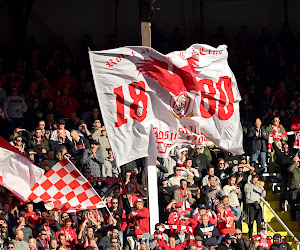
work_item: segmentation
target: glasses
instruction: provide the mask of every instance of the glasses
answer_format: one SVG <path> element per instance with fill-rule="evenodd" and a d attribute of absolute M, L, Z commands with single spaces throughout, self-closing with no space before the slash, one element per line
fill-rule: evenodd
<path fill-rule="evenodd" d="M 8 246 L 8 249 L 14 249 L 14 246 Z"/>
<path fill-rule="evenodd" d="M 48 235 L 45 233 L 40 235 L 46 235 L 44 236 Z"/>
<path fill-rule="evenodd" d="M 177 169 L 174 171 L 181 171 L 181 169 Z"/>
<path fill-rule="evenodd" d="M 101 123 L 99 121 L 95 121 L 94 123 Z"/>
<path fill-rule="evenodd" d="M 2 226 L 2 228 L 9 228 L 6 226 Z"/>
<path fill-rule="evenodd" d="M 116 241 L 112 241 L 113 244 L 114 242 L 114 244 L 118 242 Z"/>
<path fill-rule="evenodd" d="M 181 206 L 177 206 L 174 208 L 183 208 Z"/>
<path fill-rule="evenodd" d="M 241 235 L 241 233 L 236 233 L 233 235 Z"/>
<path fill-rule="evenodd" d="M 64 216 L 61 218 L 65 219 L 69 217 L 68 216 Z"/>
<path fill-rule="evenodd" d="M 17 140 L 17 142 L 22 142 L 22 140 Z"/>
<path fill-rule="evenodd" d="M 112 202 L 112 204 L 118 204 L 118 202 Z"/>
<path fill-rule="evenodd" d="M 226 164 L 223 162 L 218 163 L 221 165 L 222 165 Z"/>
<path fill-rule="evenodd" d="M 281 121 L 278 119 L 273 120 L 276 122 L 277 122 Z"/>

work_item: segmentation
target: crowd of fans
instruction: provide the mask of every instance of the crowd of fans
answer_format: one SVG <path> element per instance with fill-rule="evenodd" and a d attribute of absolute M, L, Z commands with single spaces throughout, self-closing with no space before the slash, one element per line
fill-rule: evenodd
<path fill-rule="evenodd" d="M 279 171 L 274 181 L 281 182 L 281 209 L 286 210 L 286 193 L 291 194 L 289 201 L 293 220 L 297 214 L 299 194 L 299 158 L 296 149 L 292 149 L 297 136 L 281 136 L 283 132 L 300 130 L 300 94 L 299 90 L 300 72 L 300 45 L 286 24 L 278 38 L 273 40 L 265 27 L 256 41 L 247 31 L 244 25 L 233 41 L 228 40 L 222 27 L 206 42 L 213 46 L 225 43 L 229 45 L 229 64 L 236 76 L 242 97 L 240 104 L 241 121 L 243 125 L 245 156 L 234 155 L 219 148 L 209 141 L 202 145 L 176 147 L 165 160 L 158 158 L 156 162 L 159 198 L 159 222 L 155 227 L 155 234 L 150 236 L 145 166 L 144 159 L 139 159 L 117 168 L 109 142 L 99 107 L 86 55 L 77 60 L 65 46 L 57 46 L 47 57 L 35 43 L 28 47 L 28 58 L 18 58 L 10 64 L 8 59 L 0 55 L 0 104 L 3 108 L 1 124 L 1 135 L 39 167 L 47 171 L 64 157 L 68 157 L 86 177 L 122 177 L 122 186 L 110 182 L 92 183 L 97 192 L 105 199 L 108 209 L 90 210 L 74 213 L 59 213 L 45 210 L 42 204 L 22 204 L 7 190 L 0 188 L 0 227 L 1 231 L 0 249 L 153 249 L 274 249 L 288 243 L 282 243 L 280 235 L 275 235 L 272 244 L 263 222 L 260 197 L 265 197 L 266 191 L 261 178 L 263 173 Z M 249 239 L 242 235 L 242 221 L 247 221 L 249 229 Z M 273 133 L 272 151 L 268 160 L 268 138 Z M 257 223 L 257 234 L 253 235 L 253 221 Z M 174 39 L 174 49 L 181 42 Z"/>

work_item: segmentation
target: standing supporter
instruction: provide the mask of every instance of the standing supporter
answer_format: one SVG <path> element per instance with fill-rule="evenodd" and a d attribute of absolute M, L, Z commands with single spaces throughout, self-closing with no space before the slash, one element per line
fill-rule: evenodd
<path fill-rule="evenodd" d="M 208 203 L 212 203 L 212 206 L 215 207 L 219 202 L 218 197 L 222 197 L 224 194 L 219 183 L 217 182 L 216 181 L 214 176 L 210 176 L 208 180 L 208 185 L 202 187 L 202 193 L 204 194 L 205 198 L 205 199 Z M 214 210 L 216 209 L 211 209 Z"/>
<path fill-rule="evenodd" d="M 149 244 L 149 248 L 152 250 L 158 249 L 157 248 L 160 240 L 165 240 L 167 243 L 169 238 L 167 234 L 163 233 L 160 229 L 161 228 L 163 224 L 161 223 L 157 223 L 155 226 L 155 231 L 153 235 L 153 236 L 150 237 Z"/>
<path fill-rule="evenodd" d="M 260 172 L 263 173 L 265 169 L 266 161 L 266 153 L 268 148 L 267 146 L 268 138 L 268 134 L 265 128 L 262 124 L 261 120 L 258 117 L 255 122 L 255 125 L 251 127 L 248 136 L 250 138 L 251 142 L 251 149 L 252 153 L 251 158 L 251 163 L 252 167 L 256 167 L 256 162 L 259 158 L 260 166 Z"/>
<path fill-rule="evenodd" d="M 206 247 L 208 245 L 213 246 L 217 246 L 218 244 L 217 237 L 219 234 L 219 232 L 216 226 L 216 225 L 209 223 L 209 217 L 207 214 L 203 214 L 202 218 L 202 222 L 198 228 L 198 235 L 203 239 L 203 243 Z"/>
<path fill-rule="evenodd" d="M 227 180 L 228 176 L 229 175 L 231 170 L 230 171 L 229 164 L 224 162 L 226 161 L 222 158 L 219 158 L 217 161 L 217 167 L 216 167 L 214 172 L 217 177 L 219 178 L 220 182 L 221 185 L 224 186 L 227 184 Z"/>
<path fill-rule="evenodd" d="M 210 212 L 210 210 L 208 210 L 204 204 L 200 204 L 197 209 L 194 210 L 193 217 L 194 221 L 196 221 L 200 226 L 202 223 L 202 216 L 206 214 L 208 215 L 209 220 L 209 224 L 212 224 L 217 225 L 217 219 L 216 215 L 214 211 Z"/>
<path fill-rule="evenodd" d="M 126 230 L 127 226 L 127 220 L 126 215 L 124 210 L 118 207 L 119 203 L 118 199 L 116 198 L 112 198 L 111 202 L 111 206 L 109 209 L 110 212 L 116 221 L 117 222 L 116 226 L 119 231 L 118 234 L 121 244 L 122 247 L 123 245 L 123 232 Z M 108 213 L 107 215 L 106 213 L 106 219 L 107 217 Z"/>
<path fill-rule="evenodd" d="M 106 250 L 110 248 L 111 246 L 111 239 L 116 239 L 118 244 L 120 245 L 120 242 L 118 238 L 118 230 L 114 228 L 111 228 L 113 229 L 107 231 L 107 235 L 103 237 L 102 238 L 100 242 L 99 247 L 104 250 Z"/>
<path fill-rule="evenodd" d="M 160 247 L 164 250 L 184 250 L 188 243 L 190 236 L 189 236 L 187 240 L 180 244 L 176 244 L 176 240 L 175 237 L 171 236 L 172 237 L 169 237 L 168 245 L 167 245 L 165 240 L 160 240 L 159 243 L 159 247 Z"/>
<path fill-rule="evenodd" d="M 11 238 L 8 231 L 8 224 L 6 222 L 2 221 L 1 225 L 0 230 L 1 228 L 0 235 L 0 240 L 4 241 L 2 242 L 4 243 L 0 244 L 0 250 L 1 248 L 1 247 L 5 249 L 7 249 L 8 244 Z"/>
<path fill-rule="evenodd" d="M 34 134 L 29 142 L 29 148 L 35 148 L 37 144 L 42 146 L 43 153 L 47 153 L 45 152 L 49 150 L 49 143 L 48 139 L 47 139 L 43 136 L 42 129 L 39 128 L 39 127 L 35 129 L 35 133 Z"/>
<path fill-rule="evenodd" d="M 194 202 L 195 201 L 192 196 L 191 191 L 187 190 L 187 182 L 185 179 L 181 179 L 180 182 L 180 188 L 174 191 L 174 199 L 177 201 L 182 203 L 183 205 L 183 211 L 189 211 L 191 210 L 191 206 Z"/>
<path fill-rule="evenodd" d="M 260 204 L 260 197 L 264 197 L 266 196 L 266 192 L 261 182 L 257 181 L 259 180 L 259 176 L 255 174 L 252 178 L 251 182 L 246 184 L 244 188 L 245 190 L 246 202 L 248 210 L 249 220 L 248 226 L 249 228 L 249 237 L 252 237 L 254 220 L 256 220 L 257 226 L 257 232 L 262 220 L 262 210 Z"/>
<path fill-rule="evenodd" d="M 122 248 L 118 243 L 118 242 L 117 238 L 111 238 L 110 241 L 110 247 L 106 250 L 121 250 Z"/>
<path fill-rule="evenodd" d="M 163 174 L 163 177 L 169 177 L 173 172 L 174 167 L 176 166 L 176 162 L 171 156 L 171 152 L 169 152 L 169 155 L 165 158 L 162 159 L 162 167 L 163 165 L 166 169 L 167 167 L 168 172 Z"/>
<path fill-rule="evenodd" d="M 29 227 L 33 230 L 33 234 L 36 235 L 36 228 L 39 222 L 40 222 L 40 218 L 33 210 L 33 205 L 32 203 L 28 203 L 26 204 L 26 208 L 25 217 L 27 222 L 26 222 Z"/>
<path fill-rule="evenodd" d="M 186 148 L 182 148 L 177 151 L 180 153 L 180 156 L 178 160 L 177 159 L 177 164 L 180 166 L 184 166 L 187 158 L 188 153 L 188 149 Z"/>
<path fill-rule="evenodd" d="M 221 243 L 223 238 L 226 234 L 233 234 L 235 229 L 234 225 L 234 221 L 235 217 L 233 212 L 231 211 L 226 210 L 226 208 L 224 204 L 219 204 L 217 207 L 218 214 L 217 215 L 217 225 L 219 233 L 218 243 Z"/>
<path fill-rule="evenodd" d="M 207 157 L 204 153 L 204 147 L 200 145 L 196 145 L 195 147 L 195 151 L 192 157 L 190 157 L 192 160 L 192 166 L 202 175 L 200 176 L 205 176 L 206 174 L 206 170 L 209 165 L 209 161 Z"/>
<path fill-rule="evenodd" d="M 86 121 L 86 123 L 89 129 L 92 129 L 93 127 L 94 121 L 99 120 L 100 122 L 100 128 L 102 123 L 103 125 L 103 121 L 102 116 L 100 112 L 99 108 L 96 107 L 92 109 L 92 114 Z"/>
<path fill-rule="evenodd" d="M 272 125 L 271 123 L 266 129 L 267 132 L 269 136 L 272 135 L 274 135 L 273 139 L 276 146 L 280 149 L 282 149 L 283 144 L 284 144 L 287 142 L 288 138 L 286 135 L 279 135 L 286 132 L 285 128 L 280 124 L 280 118 L 277 116 L 275 116 L 272 121 Z M 275 165 L 276 163 L 277 158 L 276 158 L 274 150 L 275 150 L 273 145 L 272 151 L 270 155 L 270 165 Z"/>
<path fill-rule="evenodd" d="M 88 219 L 89 218 L 85 217 L 83 222 L 82 222 L 80 230 L 78 234 L 78 240 L 80 247 L 85 248 L 89 245 L 89 239 L 93 238 L 94 236 L 94 232 L 93 227 L 87 227 Z"/>
<path fill-rule="evenodd" d="M 190 176 L 192 176 L 197 182 L 199 181 L 201 176 L 200 177 L 200 173 L 197 171 L 198 170 L 192 167 L 192 159 L 188 158 L 187 158 L 184 165 L 183 164 L 182 171 L 180 173 L 181 176 L 185 179 L 189 177 Z"/>
<path fill-rule="evenodd" d="M 55 219 L 54 213 L 52 212 L 43 212 L 42 215 L 42 221 L 38 224 L 37 231 L 41 232 L 41 230 L 46 230 L 47 234 L 51 237 L 55 237 L 56 233 L 61 230 L 61 225 Z"/>
<path fill-rule="evenodd" d="M 42 229 L 39 234 L 39 235 L 36 240 L 36 244 L 38 248 L 38 250 L 43 250 L 48 248 L 48 241 L 47 237 L 49 237 L 49 233 L 48 235 L 47 230 L 43 229 Z"/>
<path fill-rule="evenodd" d="M 298 106 L 297 110 L 297 114 L 292 118 L 291 123 L 291 130 L 295 131 L 299 131 L 300 129 L 300 106 Z"/>
<path fill-rule="evenodd" d="M 22 230 L 21 229 L 17 229 L 15 232 L 15 239 L 12 240 L 13 245 L 16 250 L 29 250 L 29 248 L 28 243 L 24 241 L 24 235 Z M 10 245 L 9 243 L 8 247 L 8 249 Z"/>
<path fill-rule="evenodd" d="M 72 139 L 70 135 L 70 133 L 69 131 L 65 129 L 65 124 L 66 124 L 65 120 L 61 119 L 59 119 L 57 125 L 58 123 L 58 125 L 57 129 L 52 132 L 51 139 L 53 141 L 58 141 L 58 137 L 64 138 L 63 139 L 63 141 L 64 143 L 67 137 L 70 141 Z"/>
<path fill-rule="evenodd" d="M 208 178 L 209 180 L 209 176 L 214 176 L 217 183 L 218 182 L 220 185 L 220 179 L 213 173 L 215 173 L 215 169 L 213 165 L 210 165 L 207 170 L 207 175 L 202 178 L 202 187 L 206 186 L 206 184 L 207 186 L 209 182 Z"/>
<path fill-rule="evenodd" d="M 112 149 L 111 148 L 107 150 L 108 154 L 108 156 L 109 157 L 105 158 L 105 168 L 111 169 L 112 175 L 112 177 L 119 177 L 119 176 L 121 172 L 120 166 L 119 168 L 116 164 L 116 163 L 113 153 Z"/>
<path fill-rule="evenodd" d="M 45 76 L 43 77 L 41 83 L 42 81 L 42 91 L 45 91 L 46 94 L 47 92 L 46 99 L 49 100 L 55 101 L 57 97 L 57 91 L 54 87 L 53 88 L 51 84 Z"/>
<path fill-rule="evenodd" d="M 89 239 L 89 246 L 85 249 L 88 250 L 99 250 L 97 244 L 97 238 L 93 238 Z"/>
<path fill-rule="evenodd" d="M 208 248 L 203 245 L 204 240 L 199 236 L 196 236 L 195 238 L 195 242 L 194 246 L 195 244 L 194 248 L 191 248 L 191 245 L 189 245 L 189 250 L 208 250 Z"/>
<path fill-rule="evenodd" d="M 52 168 L 57 162 L 55 159 L 55 155 L 53 150 L 48 150 L 47 153 L 47 157 L 49 166 Z"/>
<path fill-rule="evenodd" d="M 50 241 L 49 248 L 49 250 L 57 250 L 58 246 L 58 243 L 56 239 L 54 238 L 53 237 Z"/>
<path fill-rule="evenodd" d="M 11 90 L 11 95 L 7 96 L 5 100 L 4 101 L 3 107 L 5 114 L 5 118 L 8 120 L 9 124 L 9 129 L 10 133 L 12 133 L 16 127 L 24 127 L 24 122 L 23 115 L 27 110 L 27 106 L 22 97 L 18 95 L 18 93 L 17 88 L 13 87 Z"/>
<path fill-rule="evenodd" d="M 124 186 L 126 187 L 124 187 L 127 193 L 128 198 L 129 198 L 132 205 L 133 205 L 138 198 L 142 198 L 147 196 L 146 192 L 143 190 L 141 185 L 137 183 L 137 178 L 136 174 L 131 174 L 130 177 L 130 181 L 129 183 Z"/>
<path fill-rule="evenodd" d="M 66 218 L 64 222 L 64 226 L 61 229 L 61 230 L 56 233 L 56 237 L 60 242 L 61 240 L 59 236 L 61 235 L 61 234 L 65 236 L 65 242 L 66 246 L 68 246 L 73 250 L 75 250 L 75 246 L 78 244 L 76 231 L 71 227 L 72 223 L 72 221 L 70 218 Z"/>
<path fill-rule="evenodd" d="M 237 243 L 235 241 L 235 237 L 231 234 L 229 233 L 225 235 L 221 244 L 220 243 L 217 249 L 220 250 L 225 250 L 238 249 Z"/>
<path fill-rule="evenodd" d="M 171 187 L 168 186 L 168 179 L 169 178 L 165 177 L 161 180 L 162 186 L 161 184 L 158 188 L 158 199 L 160 214 L 159 212 L 160 217 L 160 221 L 166 221 L 168 217 L 168 216 L 164 211 L 166 207 L 170 202 L 173 196 L 173 192 Z"/>
<path fill-rule="evenodd" d="M 169 185 L 172 189 L 173 191 L 179 188 L 180 186 L 180 181 L 182 178 L 180 174 L 180 170 L 181 172 L 182 170 L 180 166 L 176 166 L 173 168 L 174 174 L 170 179 L 169 177 Z"/>
<path fill-rule="evenodd" d="M 92 139 L 91 143 L 91 147 L 89 148 L 85 146 L 83 147 L 84 151 L 82 155 L 81 161 L 83 165 L 84 169 L 88 167 L 91 171 L 91 175 L 94 177 L 107 176 L 107 173 L 103 174 L 103 168 L 104 160 L 101 151 L 100 151 L 98 142 Z M 85 138 L 81 138 L 82 142 L 87 141 Z"/>
<path fill-rule="evenodd" d="M 267 249 L 269 249 L 272 244 L 270 237 L 267 236 L 267 230 L 266 226 L 262 225 L 260 225 L 258 229 L 258 234 L 253 236 L 252 235 L 251 242 L 254 240 L 255 240 L 259 241 L 259 245 Z"/>
<path fill-rule="evenodd" d="M 13 146 L 19 150 L 20 152 L 24 154 L 25 152 L 26 146 L 24 142 L 23 143 L 23 138 L 20 136 L 16 136 L 18 137 L 15 137 L 13 144 Z"/>
<path fill-rule="evenodd" d="M 28 244 L 28 245 L 30 249 L 31 250 L 44 250 L 44 247 L 42 247 L 38 248 L 37 244 L 37 240 L 34 238 L 30 238 Z"/>
<path fill-rule="evenodd" d="M 243 198 L 242 197 L 242 195 L 240 187 L 236 185 L 236 176 L 232 174 L 232 175 L 229 176 L 228 181 L 228 185 L 224 186 L 223 189 L 224 194 L 229 197 L 229 204 L 231 209 L 234 213 L 238 220 L 236 222 L 236 228 L 242 229 L 242 220 L 240 204 L 239 199 Z"/>
<path fill-rule="evenodd" d="M 285 204 L 287 187 L 288 185 L 288 180 L 289 174 L 288 170 L 291 165 L 292 165 L 293 161 L 294 158 L 298 151 L 298 149 L 294 148 L 291 151 L 287 143 L 282 146 L 282 151 L 278 148 L 274 142 L 273 143 L 273 147 L 275 151 L 277 157 L 281 172 L 281 176 L 280 197 L 280 201 L 281 211 L 285 211 L 286 209 Z"/>
<path fill-rule="evenodd" d="M 174 236 L 176 243 L 176 245 L 178 245 L 186 241 L 188 236 L 188 233 L 183 229 L 179 229 L 175 230 L 176 234 Z M 181 225 L 180 223 L 179 225 L 181 226 Z M 183 225 L 185 224 L 182 224 L 182 226 Z"/>
<path fill-rule="evenodd" d="M 70 246 L 71 245 L 67 245 L 66 235 L 62 234 L 60 234 L 57 236 L 58 240 L 59 249 L 61 249 L 72 250 Z"/>
<path fill-rule="evenodd" d="M 73 96 L 77 94 L 77 82 L 75 78 L 71 76 L 71 70 L 70 68 L 66 68 L 63 75 L 58 79 L 57 85 L 57 89 L 60 91 L 66 88 L 70 89 Z"/>
<path fill-rule="evenodd" d="M 174 203 L 175 203 L 175 211 L 170 213 L 168 219 L 168 224 L 171 225 L 179 224 L 180 222 L 181 217 L 185 215 L 186 213 L 186 212 L 182 210 L 182 208 L 183 204 L 180 202 L 176 202 L 176 200 L 171 202 Z"/>
<path fill-rule="evenodd" d="M 72 130 L 70 133 L 72 140 L 70 140 L 67 138 L 66 137 L 66 141 L 70 149 L 70 152 L 73 157 L 74 155 L 75 160 L 79 163 L 82 158 L 83 154 L 85 150 L 85 149 L 90 148 L 90 144 L 88 140 L 84 137 L 80 136 L 76 130 Z M 103 156 L 101 159 L 101 164 L 105 163 L 104 162 Z M 94 144 L 94 146 L 98 146 L 96 145 Z"/>
<path fill-rule="evenodd" d="M 293 161 L 293 163 L 288 169 L 289 173 L 291 174 L 291 178 L 289 178 L 289 188 L 291 195 L 291 218 L 292 220 L 296 220 L 297 216 L 296 215 L 297 208 L 299 204 L 300 192 L 300 159 L 297 157 L 295 157 Z"/>
<path fill-rule="evenodd" d="M 66 118 L 68 118 L 70 113 L 76 113 L 77 109 L 79 109 L 80 105 L 77 100 L 74 96 L 70 95 L 70 91 L 68 87 L 64 87 L 66 88 L 63 88 L 62 93 L 57 99 L 56 102 L 56 106 L 57 110 L 61 116 L 61 117 Z"/>
<path fill-rule="evenodd" d="M 104 158 L 108 157 L 108 151 L 107 151 L 110 147 L 109 140 L 108 142 L 107 134 L 106 130 L 104 126 L 100 127 L 101 125 L 100 120 L 96 120 L 95 122 L 94 120 L 94 125 L 97 125 L 93 127 L 95 128 L 95 130 L 93 134 L 92 133 L 92 138 L 98 142 L 100 146 L 100 149 L 104 157 Z"/>
<path fill-rule="evenodd" d="M 83 90 L 79 98 L 80 107 L 81 119 L 85 121 L 86 121 L 88 117 L 92 114 L 92 110 L 95 105 L 98 104 L 97 99 L 98 101 L 97 96 L 95 90 L 94 90 L 91 82 L 90 81 L 86 81 L 83 85 Z"/>
<path fill-rule="evenodd" d="M 135 203 L 135 210 L 132 211 L 128 218 L 129 228 L 134 231 L 140 231 L 140 234 L 142 234 L 143 238 L 146 238 L 148 242 L 149 240 L 150 235 L 149 232 L 149 211 L 148 209 L 144 207 L 144 204 L 142 199 L 137 199 Z M 135 219 L 136 220 L 134 222 L 133 216 Z M 136 221 L 137 224 L 135 224 L 135 222 Z"/>
<path fill-rule="evenodd" d="M 186 180 L 187 184 L 187 190 L 191 192 L 192 196 L 192 197 L 195 201 L 200 198 L 200 191 L 199 187 L 195 184 L 194 183 L 193 177 L 192 176 L 188 176 Z"/>

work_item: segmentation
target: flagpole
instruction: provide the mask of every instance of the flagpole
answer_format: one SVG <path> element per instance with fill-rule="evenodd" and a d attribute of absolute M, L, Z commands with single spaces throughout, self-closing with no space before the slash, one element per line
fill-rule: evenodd
<path fill-rule="evenodd" d="M 91 184 L 92 189 L 96 192 L 102 201 L 103 201 L 104 205 L 108 212 L 111 217 L 114 218 L 113 216 L 109 210 L 106 204 L 95 190 Z M 68 160 L 68 161 L 73 167 L 77 169 L 77 168 L 69 159 L 69 158 L 64 155 L 64 158 Z M 83 178 L 89 182 L 86 178 L 82 175 Z"/>

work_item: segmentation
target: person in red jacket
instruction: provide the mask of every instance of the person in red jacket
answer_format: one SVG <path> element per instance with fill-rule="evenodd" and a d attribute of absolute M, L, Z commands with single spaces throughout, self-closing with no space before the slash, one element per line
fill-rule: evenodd
<path fill-rule="evenodd" d="M 70 68 L 66 68 L 63 76 L 62 76 L 58 79 L 57 88 L 60 91 L 64 88 L 66 87 L 70 89 L 72 95 L 77 94 L 77 84 L 76 79 L 71 76 L 71 72 Z"/>
<path fill-rule="evenodd" d="M 176 202 L 175 208 L 175 212 L 171 212 L 168 218 L 168 224 L 171 225 L 176 225 L 180 223 L 180 217 L 185 214 L 187 213 L 184 211 L 182 211 L 182 206 L 184 205 L 180 202 Z"/>
<path fill-rule="evenodd" d="M 68 87 L 65 87 L 63 90 L 61 95 L 57 98 L 56 105 L 57 110 L 63 118 L 68 118 L 71 113 L 76 113 L 77 109 L 79 109 L 80 105 L 75 97 L 71 95 Z"/>
<path fill-rule="evenodd" d="M 168 240 L 169 246 L 166 244 L 165 240 L 163 240 L 163 239 L 159 241 L 159 247 L 163 248 L 161 249 L 164 250 L 184 250 L 188 243 L 190 238 L 190 233 L 187 238 L 183 243 L 179 244 L 176 245 L 176 241 L 174 237 L 173 236 L 169 237 L 169 242 Z"/>
<path fill-rule="evenodd" d="M 61 230 L 56 233 L 56 237 L 58 241 L 58 235 L 62 234 L 66 236 L 66 246 L 68 246 L 73 250 L 77 249 L 76 248 L 75 246 L 78 244 L 77 235 L 75 230 L 71 227 L 72 223 L 72 220 L 69 218 L 68 218 L 64 220 L 64 225 L 61 229 Z"/>
<path fill-rule="evenodd" d="M 291 130 L 296 131 L 300 130 L 300 107 L 298 107 L 298 114 L 292 118 L 291 123 Z"/>
<path fill-rule="evenodd" d="M 267 229 L 265 225 L 261 225 L 258 229 L 258 231 L 259 231 L 257 235 L 252 236 L 250 243 L 250 245 L 252 241 L 255 240 L 259 241 L 259 245 L 267 249 L 269 249 L 272 244 L 270 237 L 267 236 Z"/>
<path fill-rule="evenodd" d="M 220 244 L 224 236 L 229 233 L 230 234 L 234 234 L 235 227 L 234 222 L 234 215 L 232 211 L 227 211 L 225 205 L 221 203 L 217 205 L 217 209 L 218 213 L 217 216 L 217 227 L 219 231 L 219 235 L 218 242 Z"/>
<path fill-rule="evenodd" d="M 144 239 L 145 238 L 149 243 L 149 236 L 150 238 L 149 229 L 149 210 L 146 208 L 144 206 L 143 200 L 139 198 L 139 199 L 136 200 L 134 204 L 136 209 L 131 212 L 128 218 L 129 228 L 134 231 L 137 230 L 139 230 L 140 234 L 141 232 Z M 135 223 L 134 218 L 135 218 L 137 225 Z"/>

